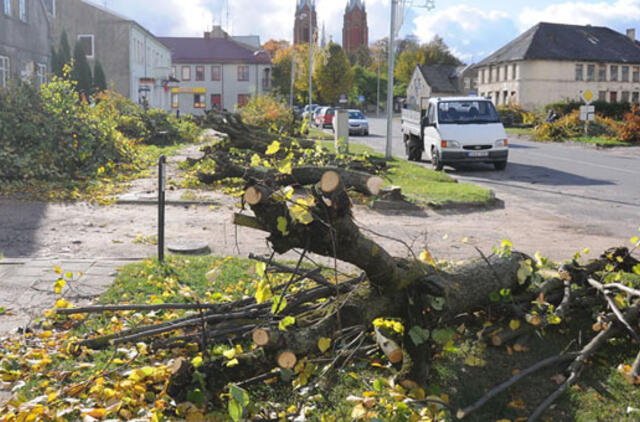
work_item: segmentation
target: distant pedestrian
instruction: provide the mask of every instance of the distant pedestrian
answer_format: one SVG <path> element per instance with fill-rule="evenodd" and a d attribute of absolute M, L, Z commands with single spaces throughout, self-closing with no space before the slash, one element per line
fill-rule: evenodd
<path fill-rule="evenodd" d="M 546 120 L 547 123 L 552 123 L 558 119 L 559 117 L 556 113 L 554 109 L 551 109 L 549 112 L 547 117 Z"/>
<path fill-rule="evenodd" d="M 180 119 L 180 111 L 178 108 L 176 111 L 176 118 L 179 119 Z"/>

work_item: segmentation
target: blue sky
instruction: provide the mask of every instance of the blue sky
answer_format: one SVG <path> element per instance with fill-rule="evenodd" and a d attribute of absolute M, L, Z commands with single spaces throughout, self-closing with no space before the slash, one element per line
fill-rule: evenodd
<path fill-rule="evenodd" d="M 440 35 L 456 54 L 466 62 L 479 61 L 527 29 L 541 21 L 575 24 L 587 24 L 608 26 L 621 32 L 636 27 L 640 36 L 640 0 L 512 0 L 508 1 L 492 0 L 435 0 L 436 8 L 431 11 L 415 7 L 408 10 L 401 36 L 414 34 L 422 41 L 429 41 L 436 34 Z M 227 26 L 225 0 L 106 0 L 108 7 L 137 21 L 159 36 L 200 36 L 205 29 L 215 23 L 228 28 L 235 35 L 259 34 L 263 42 L 271 38 L 280 39 L 290 39 L 296 0 L 228 0 L 231 18 Z M 320 22 L 326 23 L 327 35 L 337 42 L 341 42 L 342 17 L 347 0 L 316 0 Z M 369 18 L 370 42 L 389 35 L 389 0 L 366 0 Z M 424 0 L 413 0 L 414 4 L 424 4 Z M 105 0 L 91 0 L 103 5 Z"/>

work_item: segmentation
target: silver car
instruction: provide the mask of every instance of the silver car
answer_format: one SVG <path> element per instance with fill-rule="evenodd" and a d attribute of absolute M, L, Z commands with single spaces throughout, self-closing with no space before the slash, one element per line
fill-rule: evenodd
<path fill-rule="evenodd" d="M 369 134 L 369 124 L 366 117 L 360 110 L 349 110 L 349 133 L 350 135 L 354 134 L 368 136 Z"/>

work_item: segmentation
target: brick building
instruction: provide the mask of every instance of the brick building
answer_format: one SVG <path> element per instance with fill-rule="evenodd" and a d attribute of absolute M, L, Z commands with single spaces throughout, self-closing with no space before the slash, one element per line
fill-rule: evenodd
<path fill-rule="evenodd" d="M 294 32 L 294 44 L 309 43 L 309 22 L 310 24 L 309 16 L 311 15 L 313 42 L 317 41 L 317 17 L 315 4 L 315 0 L 299 0 L 296 9 Z"/>
<path fill-rule="evenodd" d="M 363 0 L 349 0 L 345 9 L 343 29 L 343 48 L 349 57 L 355 54 L 359 48 L 368 46 L 368 28 L 366 7 Z"/>

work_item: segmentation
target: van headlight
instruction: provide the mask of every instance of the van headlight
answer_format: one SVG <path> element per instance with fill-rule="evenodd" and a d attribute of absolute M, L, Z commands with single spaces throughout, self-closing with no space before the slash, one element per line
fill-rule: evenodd
<path fill-rule="evenodd" d="M 509 142 L 508 139 L 500 139 L 495 142 L 495 147 L 498 148 L 505 148 L 509 146 Z"/>
<path fill-rule="evenodd" d="M 441 147 L 444 148 L 455 149 L 459 149 L 461 148 L 461 144 L 459 142 L 450 140 L 445 140 L 441 141 Z"/>

